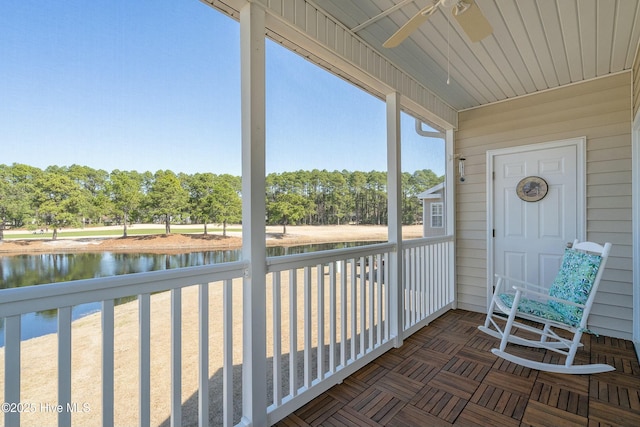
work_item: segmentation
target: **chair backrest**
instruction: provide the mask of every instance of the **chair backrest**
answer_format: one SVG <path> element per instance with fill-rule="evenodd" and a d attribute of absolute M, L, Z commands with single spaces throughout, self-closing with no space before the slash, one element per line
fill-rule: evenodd
<path fill-rule="evenodd" d="M 563 314 L 570 324 L 576 325 L 585 328 L 588 315 L 594 300 L 612 244 L 606 242 L 604 246 L 591 242 L 580 242 L 576 240 L 571 248 L 565 250 L 561 267 L 549 291 L 549 295 L 558 298 L 584 305 L 584 308 L 568 305 L 553 300 L 548 304 L 559 312 Z"/>

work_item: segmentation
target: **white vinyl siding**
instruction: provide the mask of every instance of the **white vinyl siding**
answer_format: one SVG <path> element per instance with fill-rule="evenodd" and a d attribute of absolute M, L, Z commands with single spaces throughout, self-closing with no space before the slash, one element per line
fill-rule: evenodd
<path fill-rule="evenodd" d="M 586 171 L 587 239 L 602 243 L 608 241 L 614 245 L 590 319 L 590 327 L 600 334 L 630 339 L 632 330 L 631 161 L 631 73 L 627 72 L 529 96 L 461 112 L 459 116 L 459 127 L 456 133 L 454 152 L 465 156 L 465 182 L 456 186 L 458 308 L 482 312 L 486 311 L 487 264 L 486 150 L 497 149 L 567 139 L 585 136 L 587 141 Z"/>

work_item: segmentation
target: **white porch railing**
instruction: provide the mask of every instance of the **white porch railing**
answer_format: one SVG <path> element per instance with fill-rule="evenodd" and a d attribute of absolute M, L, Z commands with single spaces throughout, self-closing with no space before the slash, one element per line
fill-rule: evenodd
<path fill-rule="evenodd" d="M 388 264 L 389 252 L 395 250 L 395 245 L 380 244 L 354 248 L 273 258 L 268 260 L 268 274 L 272 275 L 271 304 L 267 310 L 269 314 L 268 335 L 271 345 L 268 352 L 272 368 L 268 381 L 272 382 L 269 410 L 272 422 L 279 420 L 295 409 L 339 382 L 351 373 L 391 348 L 389 289 L 388 269 L 383 268 Z"/>
<path fill-rule="evenodd" d="M 61 426 L 101 422 L 105 426 L 124 423 L 118 406 L 132 405 L 139 425 L 196 423 L 231 426 L 241 420 L 241 397 L 242 341 L 241 284 L 247 265 L 242 262 L 222 264 L 4 290 L 0 292 L 0 320 L 4 321 L 5 347 L 0 349 L 4 386 L 0 393 L 6 426 L 56 424 Z M 392 319 L 402 310 L 404 337 L 454 305 L 452 264 L 453 238 L 433 238 L 404 242 L 402 251 L 403 307 L 390 306 L 390 254 L 397 249 L 392 243 L 271 258 L 267 260 L 267 306 L 268 408 L 268 421 L 275 422 L 345 378 L 395 345 Z M 21 315 L 45 310 L 57 310 L 58 327 L 53 357 L 57 359 L 56 371 L 50 373 L 57 394 L 38 396 L 28 389 L 33 368 L 26 365 L 27 351 L 34 351 L 28 341 L 21 342 Z M 101 312 L 93 315 L 101 333 L 96 345 L 99 355 L 90 378 L 78 378 L 77 372 L 88 368 L 75 366 L 79 350 L 71 313 L 74 305 L 101 302 Z M 169 372 L 155 371 L 156 341 L 163 339 L 163 334 L 170 336 Z M 119 326 L 132 306 L 135 317 L 134 326 L 138 329 L 135 341 L 123 343 L 119 339 Z M 84 408 L 85 400 L 73 387 L 79 381 L 97 382 L 97 401 Z M 133 396 L 121 394 L 119 375 L 124 370 L 136 370 Z M 159 331 L 155 321 L 164 312 L 171 330 Z M 138 300 L 115 308 L 116 299 L 136 295 Z M 156 409 L 158 399 L 164 401 L 166 409 Z"/>
<path fill-rule="evenodd" d="M 381 244 L 356 248 L 273 258 L 268 261 L 268 273 L 272 276 L 270 297 L 272 304 L 267 307 L 269 348 L 268 355 L 271 365 L 269 407 L 270 421 L 275 422 L 328 389 L 384 353 L 395 344 L 390 320 L 400 308 L 390 306 L 389 265 L 389 254 L 396 250 L 395 245 Z M 406 337 L 454 306 L 453 255 L 453 237 L 419 239 L 403 242 L 403 336 Z"/>
<path fill-rule="evenodd" d="M 448 235 L 443 237 L 419 239 L 403 242 L 403 258 L 404 314 L 404 335 L 408 336 L 451 308 L 455 308 L 454 265 L 454 239 Z"/>
<path fill-rule="evenodd" d="M 246 266 L 242 261 L 215 265 L 160 271 L 3 290 L 0 294 L 0 319 L 4 320 L 5 346 L 0 352 L 0 361 L 3 357 L 4 388 L 0 392 L 5 426 L 32 425 L 56 425 L 63 426 L 76 425 L 156 425 L 168 420 L 173 425 L 182 425 L 183 379 L 196 383 L 200 425 L 208 425 L 210 411 L 219 412 L 226 425 L 231 425 L 234 410 L 233 391 L 234 346 L 241 347 L 239 338 L 233 339 L 235 319 L 241 318 L 241 307 L 234 307 L 234 288 L 241 289 L 241 282 L 232 280 L 242 277 Z M 78 348 L 72 335 L 72 308 L 77 305 L 101 301 L 101 308 L 95 329 L 101 332 L 97 360 L 93 360 L 94 366 L 72 366 L 72 361 L 78 360 L 80 352 L 91 352 L 91 348 Z M 21 316 L 45 310 L 57 310 L 58 328 L 56 342 L 51 343 L 54 350 L 30 346 L 30 341 L 21 342 Z M 118 349 L 115 345 L 120 311 L 115 305 L 116 299 L 137 295 L 137 314 L 137 321 L 127 326 L 139 328 L 133 342 L 119 343 L 131 349 Z M 40 367 L 22 365 L 24 360 L 38 360 L 34 351 L 48 351 L 57 359 L 57 369 L 26 381 L 25 377 Z M 137 390 L 130 390 L 131 396 L 116 395 L 115 383 L 127 388 L 117 376 L 115 372 L 136 371 Z M 197 341 L 195 354 L 188 354 L 185 348 L 190 343 L 183 342 L 183 332 L 188 328 L 196 331 Z M 155 367 L 155 358 L 170 357 L 168 378 L 159 379 Z M 137 419 L 115 417 L 120 407 L 131 406 L 137 395 Z M 72 384 L 100 383 L 94 395 L 78 395 Z M 151 319 L 152 308 L 155 316 L 167 315 L 170 329 L 151 334 L 157 322 Z M 154 346 L 165 336 L 170 338 L 170 355 L 156 354 Z M 49 382 L 54 377 L 52 386 L 37 393 L 24 387 L 22 383 Z M 210 390 L 210 368 L 219 370 L 211 373 L 221 377 L 221 390 Z M 224 397 L 220 408 L 209 408 L 209 402 L 214 393 Z M 223 353 L 215 356 L 220 366 L 210 366 L 211 351 L 217 348 Z M 196 368 L 186 373 L 182 360 L 193 359 Z M 167 396 L 153 397 L 166 405 L 160 407 L 151 399 L 157 391 Z M 182 295 L 193 297 L 195 307 L 188 307 Z M 83 377 L 74 374 L 76 370 L 86 372 Z M 217 331 L 211 330 L 211 323 L 219 327 Z M 215 337 L 222 337 L 221 342 L 212 341 Z M 126 353 L 137 352 L 132 359 Z M 182 321 L 188 318 L 196 324 Z M 23 346 L 29 353 L 21 352 Z"/>

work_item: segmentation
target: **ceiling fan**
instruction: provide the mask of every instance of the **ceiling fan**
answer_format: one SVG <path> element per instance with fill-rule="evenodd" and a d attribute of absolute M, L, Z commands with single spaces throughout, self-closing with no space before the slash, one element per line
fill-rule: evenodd
<path fill-rule="evenodd" d="M 392 48 L 397 46 L 408 37 L 433 15 L 439 6 L 441 6 L 446 9 L 452 8 L 451 13 L 465 32 L 472 42 L 480 41 L 492 33 L 493 29 L 478 7 L 473 0 L 437 0 L 432 4 L 422 9 L 407 22 L 382 45 L 386 48 Z"/>

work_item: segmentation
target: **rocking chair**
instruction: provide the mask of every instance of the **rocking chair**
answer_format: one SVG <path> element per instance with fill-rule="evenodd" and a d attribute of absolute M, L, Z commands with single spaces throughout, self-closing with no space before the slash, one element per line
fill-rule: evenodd
<path fill-rule="evenodd" d="M 611 247 L 611 243 L 606 243 L 602 246 L 596 243 L 588 242 L 579 243 L 576 239 L 571 248 L 566 248 L 560 269 L 550 288 L 546 288 L 515 279 L 499 275 L 484 325 L 477 326 L 480 330 L 501 340 L 499 348 L 491 349 L 494 354 L 506 360 L 529 368 L 550 372 L 572 374 L 589 374 L 610 371 L 616 369 L 606 364 L 595 364 L 577 365 L 573 363 L 578 348 L 582 346 L 581 339 L 583 332 L 590 332 L 587 328 L 587 321 Z M 564 365 L 560 364 L 539 362 L 507 352 L 507 343 L 544 349 L 566 356 Z M 572 338 L 561 337 L 562 330 L 573 334 Z M 512 289 L 504 289 L 507 282 L 513 284 Z"/>

